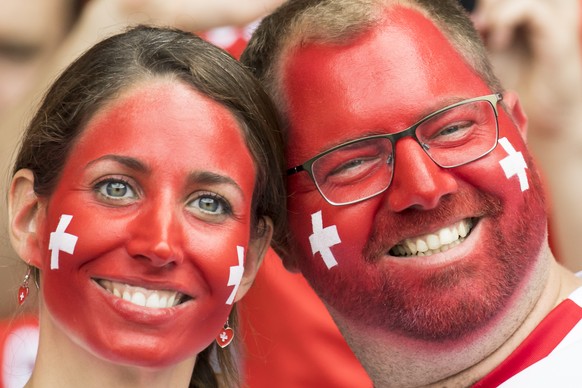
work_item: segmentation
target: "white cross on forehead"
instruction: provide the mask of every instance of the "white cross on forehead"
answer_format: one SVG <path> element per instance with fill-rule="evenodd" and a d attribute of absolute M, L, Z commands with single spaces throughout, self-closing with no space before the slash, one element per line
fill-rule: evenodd
<path fill-rule="evenodd" d="M 498 142 L 509 155 L 499 162 L 508 179 L 514 176 L 517 176 L 519 180 L 520 186 L 522 192 L 529 189 L 528 177 L 526 173 L 527 165 L 521 152 L 517 152 L 507 138 L 503 137 Z"/>
<path fill-rule="evenodd" d="M 328 269 L 332 268 L 338 264 L 330 248 L 335 245 L 340 243 L 341 241 L 337 231 L 337 227 L 334 225 L 323 228 L 322 214 L 321 210 L 312 215 L 312 222 L 313 234 L 308 237 L 311 245 L 313 256 L 318 252 L 320 253 Z"/>
<path fill-rule="evenodd" d="M 72 219 L 72 215 L 63 214 L 61 216 L 55 232 L 50 232 L 49 249 L 51 252 L 51 269 L 59 269 L 59 252 L 63 251 L 70 254 L 73 254 L 78 237 L 74 235 L 65 232 Z"/>

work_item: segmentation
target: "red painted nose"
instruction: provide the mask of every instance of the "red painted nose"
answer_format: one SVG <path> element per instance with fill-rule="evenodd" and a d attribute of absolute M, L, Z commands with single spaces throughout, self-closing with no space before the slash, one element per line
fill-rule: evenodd
<path fill-rule="evenodd" d="M 458 187 L 456 180 L 449 170 L 442 168 L 434 163 L 417 142 L 411 138 L 404 138 L 397 142 L 395 154 L 394 176 L 391 184 L 386 193 L 386 199 L 391 210 L 395 212 L 400 212 L 409 208 L 414 208 L 426 210 L 436 208 L 441 198 L 456 191 Z"/>

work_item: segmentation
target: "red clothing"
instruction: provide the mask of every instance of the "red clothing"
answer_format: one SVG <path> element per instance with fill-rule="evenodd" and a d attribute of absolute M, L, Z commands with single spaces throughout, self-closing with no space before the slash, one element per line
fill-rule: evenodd
<path fill-rule="evenodd" d="M 240 332 L 247 352 L 243 359 L 243 386 L 254 388 L 270 387 L 287 388 L 318 388 L 322 387 L 347 388 L 372 387 L 372 383 L 364 370 L 347 345 L 323 304 L 300 274 L 293 274 L 286 271 L 277 255 L 270 250 L 251 289 L 237 305 L 241 317 Z"/>

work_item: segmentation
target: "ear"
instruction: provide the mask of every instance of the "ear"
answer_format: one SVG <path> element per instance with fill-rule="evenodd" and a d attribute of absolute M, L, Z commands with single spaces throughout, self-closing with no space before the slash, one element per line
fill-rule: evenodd
<path fill-rule="evenodd" d="M 244 273 L 236 295 L 234 301 L 236 302 L 242 298 L 250 288 L 255 278 L 270 245 L 273 233 L 273 225 L 272 220 L 268 217 L 263 217 L 258 223 L 261 230 L 257 233 L 257 236 L 250 241 L 244 264 Z"/>
<path fill-rule="evenodd" d="M 503 95 L 503 102 L 506 108 L 507 112 L 517 127 L 525 143 L 527 143 L 527 126 L 528 120 L 519 100 L 518 96 L 515 92 L 511 91 L 506 91 Z"/>
<path fill-rule="evenodd" d="M 44 215 L 44 205 L 34 191 L 34 176 L 31 170 L 23 169 L 17 172 L 12 179 L 10 188 L 8 202 L 9 232 L 11 244 L 20 258 L 29 264 L 42 269 L 42 256 L 38 232 L 39 218 Z"/>

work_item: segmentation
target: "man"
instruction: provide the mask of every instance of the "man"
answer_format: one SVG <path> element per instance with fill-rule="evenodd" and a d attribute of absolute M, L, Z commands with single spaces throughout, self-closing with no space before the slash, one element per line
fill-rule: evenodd
<path fill-rule="evenodd" d="M 542 187 L 524 141 L 527 121 L 515 94 L 502 89 L 488 64 L 484 48 L 457 1 L 291 0 L 262 22 L 241 59 L 260 77 L 279 106 L 286 133 L 289 240 L 280 250 L 287 268 L 300 270 L 323 301 L 376 386 L 497 386 L 502 383 L 524 386 L 564 382 L 582 378 L 577 364 L 582 356 L 582 281 L 556 263 L 548 247 L 546 213 Z M 559 367 L 566 370 L 549 375 L 546 370 Z"/>

